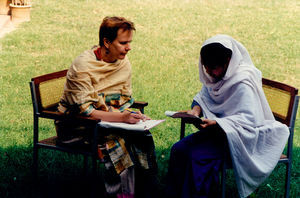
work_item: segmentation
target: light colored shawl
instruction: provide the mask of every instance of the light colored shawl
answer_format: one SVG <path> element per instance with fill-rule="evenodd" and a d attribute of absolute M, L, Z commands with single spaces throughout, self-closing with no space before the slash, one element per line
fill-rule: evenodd
<path fill-rule="evenodd" d="M 224 77 L 220 81 L 216 82 L 206 72 L 200 58 L 199 67 L 200 80 L 204 85 L 201 91 L 195 96 L 194 100 L 198 102 L 202 109 L 204 117 L 215 120 L 226 133 L 229 145 L 238 190 L 241 197 L 245 197 L 252 193 L 269 175 L 275 167 L 287 141 L 289 134 L 287 126 L 275 121 L 274 117 L 266 99 L 262 87 L 261 72 L 254 66 L 246 49 L 243 45 L 229 36 L 225 35 L 217 35 L 204 42 L 203 46 L 212 43 L 219 43 L 227 48 L 232 50 L 232 56 L 228 68 Z"/>
<path fill-rule="evenodd" d="M 97 47 L 93 48 L 85 51 L 74 60 L 69 69 L 67 75 L 67 80 L 64 89 L 64 93 L 59 107 L 59 111 L 64 112 L 71 110 L 67 108 L 77 108 L 79 112 L 78 113 L 89 115 L 94 108 L 106 111 L 112 111 L 111 107 L 116 106 L 118 110 L 124 104 L 131 100 L 132 89 L 131 88 L 131 65 L 126 55 L 124 60 L 118 60 L 113 63 L 109 63 L 97 60 L 94 51 Z M 108 99 L 111 104 L 107 105 Z"/>

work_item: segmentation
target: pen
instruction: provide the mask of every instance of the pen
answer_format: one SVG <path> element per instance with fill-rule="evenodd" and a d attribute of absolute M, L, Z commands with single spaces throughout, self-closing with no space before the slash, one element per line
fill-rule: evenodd
<path fill-rule="evenodd" d="M 138 113 L 139 112 L 133 111 L 130 109 L 124 109 L 127 111 L 134 114 L 140 114 Z M 144 122 L 147 118 L 145 115 L 141 114 L 142 116 L 141 120 Z"/>
<path fill-rule="evenodd" d="M 129 109 L 126 109 L 126 111 L 130 111 L 128 112 L 135 114 L 139 114 L 135 111 L 133 111 Z"/>

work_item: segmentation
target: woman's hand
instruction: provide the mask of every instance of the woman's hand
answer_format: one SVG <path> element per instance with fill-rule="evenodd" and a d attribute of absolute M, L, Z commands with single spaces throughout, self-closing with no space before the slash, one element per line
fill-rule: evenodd
<path fill-rule="evenodd" d="M 205 128 L 211 126 L 218 124 L 217 123 L 215 120 L 203 119 L 202 118 L 203 124 L 200 124 L 201 129 L 202 128 Z"/>
<path fill-rule="evenodd" d="M 199 115 L 197 111 L 193 109 L 192 110 L 188 110 L 187 113 L 198 117 Z"/>
<path fill-rule="evenodd" d="M 133 124 L 139 122 L 140 120 L 145 121 L 145 120 L 149 120 L 150 118 L 143 114 L 139 111 L 127 111 L 127 110 L 122 113 L 120 112 L 107 112 L 99 110 L 94 110 L 90 115 L 90 117 L 96 120 L 99 120 L 111 122 L 124 122 Z"/>
<path fill-rule="evenodd" d="M 199 116 L 201 112 L 201 110 L 200 106 L 195 105 L 192 110 L 187 111 L 187 113 L 195 116 L 199 117 Z"/>
<path fill-rule="evenodd" d="M 122 114 L 123 118 L 123 122 L 129 123 L 133 124 L 139 122 L 140 120 L 144 121 L 146 120 L 150 120 L 150 118 L 143 114 L 139 111 L 132 113 L 134 112 L 124 111 Z"/>
<path fill-rule="evenodd" d="M 142 121 L 151 120 L 151 118 L 146 115 L 141 113 L 140 111 L 138 111 L 134 112 L 142 116 Z"/>

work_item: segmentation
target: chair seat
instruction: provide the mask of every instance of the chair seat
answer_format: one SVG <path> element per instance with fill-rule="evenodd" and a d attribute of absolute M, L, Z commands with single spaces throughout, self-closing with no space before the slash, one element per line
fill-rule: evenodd
<path fill-rule="evenodd" d="M 76 154 L 80 154 L 87 155 L 91 156 L 93 153 L 91 147 L 91 145 L 87 144 L 68 145 L 61 144 L 58 140 L 58 136 L 54 136 L 49 138 L 41 140 L 36 144 L 40 147 L 44 147 L 57 150 L 68 152 Z"/>

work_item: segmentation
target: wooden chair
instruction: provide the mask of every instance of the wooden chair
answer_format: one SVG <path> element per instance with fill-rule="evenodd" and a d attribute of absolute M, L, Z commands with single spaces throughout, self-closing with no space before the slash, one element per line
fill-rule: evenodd
<path fill-rule="evenodd" d="M 96 176 L 97 171 L 97 162 L 105 162 L 98 158 L 98 146 L 97 142 L 99 130 L 105 130 L 104 128 L 100 128 L 99 122 L 98 120 L 94 120 L 88 117 L 80 116 L 69 116 L 64 114 L 57 111 L 57 107 L 64 90 L 64 85 L 66 78 L 67 70 L 60 71 L 44 75 L 32 78 L 30 84 L 33 108 L 33 123 L 34 127 L 33 136 L 33 175 L 36 181 L 38 170 L 38 151 L 40 148 L 47 149 L 56 150 L 69 153 L 81 155 L 84 157 L 84 166 L 85 174 L 87 171 L 88 157 L 92 157 L 92 176 Z M 39 119 L 42 118 L 56 120 L 72 120 L 72 122 L 81 123 L 87 123 L 94 127 L 93 137 L 91 142 L 91 146 L 68 146 L 58 143 L 57 136 L 53 136 L 39 141 L 39 134 L 41 129 L 39 126 Z M 144 107 L 149 104 L 145 102 L 136 102 L 130 107 L 139 109 L 144 114 Z"/>
<path fill-rule="evenodd" d="M 284 197 L 287 198 L 289 197 L 290 183 L 291 172 L 292 160 L 293 140 L 294 132 L 295 121 L 299 102 L 298 89 L 288 85 L 282 83 L 267 79 L 263 78 L 262 81 L 263 85 L 263 89 L 269 104 L 274 115 L 275 119 L 285 124 L 289 127 L 290 134 L 287 145 L 286 153 L 281 155 L 280 159 L 277 163 L 284 163 L 286 166 L 285 181 L 285 193 Z M 226 173 L 226 169 L 233 168 L 229 165 L 224 162 L 221 172 L 221 196 L 224 198 L 225 196 Z M 180 139 L 184 138 L 185 134 L 185 125 L 190 123 L 184 119 L 181 119 Z"/>

